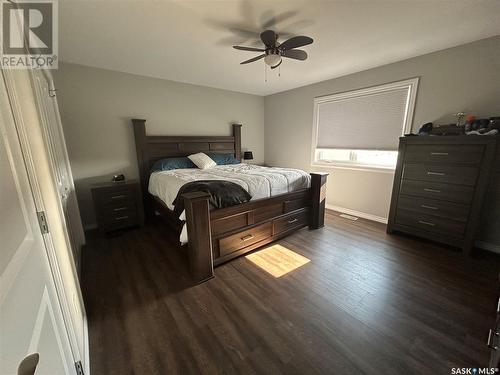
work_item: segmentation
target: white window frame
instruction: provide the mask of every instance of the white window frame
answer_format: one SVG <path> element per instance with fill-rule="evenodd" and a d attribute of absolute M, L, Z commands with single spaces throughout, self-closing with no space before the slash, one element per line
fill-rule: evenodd
<path fill-rule="evenodd" d="M 391 167 L 378 165 L 365 165 L 356 163 L 330 162 L 324 162 L 316 160 L 316 156 L 319 121 L 319 106 L 324 103 L 347 99 L 404 88 L 409 89 L 409 95 L 405 113 L 401 135 L 411 132 L 419 80 L 417 76 L 415 78 L 384 84 L 362 89 L 345 92 L 329 95 L 314 98 L 313 124 L 312 129 L 311 160 L 311 165 L 313 166 L 360 170 L 371 170 L 394 171 L 395 167 Z M 354 148 L 352 151 L 356 151 Z"/>

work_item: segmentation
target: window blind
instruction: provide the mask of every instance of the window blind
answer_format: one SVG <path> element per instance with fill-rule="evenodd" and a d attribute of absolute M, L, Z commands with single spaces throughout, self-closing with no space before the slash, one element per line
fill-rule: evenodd
<path fill-rule="evenodd" d="M 413 105 L 411 98 L 413 88 L 416 84 L 411 82 L 401 85 L 391 84 L 369 89 L 350 92 L 317 99 L 316 106 L 317 148 L 335 149 L 398 150 L 398 139 L 404 132 L 405 125 L 410 117 L 410 104 Z"/>

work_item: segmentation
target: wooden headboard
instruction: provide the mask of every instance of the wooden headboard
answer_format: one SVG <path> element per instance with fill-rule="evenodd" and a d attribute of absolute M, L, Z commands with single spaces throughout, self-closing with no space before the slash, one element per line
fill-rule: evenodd
<path fill-rule="evenodd" d="M 233 135 L 229 136 L 156 136 L 146 135 L 146 119 L 132 119 L 139 172 L 140 179 L 143 197 L 147 196 L 150 171 L 153 164 L 158 160 L 163 158 L 187 156 L 194 153 L 204 152 L 230 154 L 234 155 L 236 159 L 241 160 L 241 124 L 232 124 Z"/>

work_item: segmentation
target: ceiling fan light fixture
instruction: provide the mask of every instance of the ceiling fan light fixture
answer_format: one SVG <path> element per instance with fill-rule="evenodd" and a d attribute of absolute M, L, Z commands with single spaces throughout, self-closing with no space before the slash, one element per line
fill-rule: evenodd
<path fill-rule="evenodd" d="M 277 54 L 269 54 L 265 56 L 264 61 L 268 66 L 275 66 L 281 62 L 281 56 Z"/>

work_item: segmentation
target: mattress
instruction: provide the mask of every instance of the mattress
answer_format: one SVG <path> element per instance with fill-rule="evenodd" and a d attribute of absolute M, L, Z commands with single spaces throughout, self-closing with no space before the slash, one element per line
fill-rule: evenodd
<path fill-rule="evenodd" d="M 173 210 L 173 203 L 181 187 L 188 182 L 200 180 L 222 180 L 234 182 L 247 190 L 254 200 L 266 198 L 310 187 L 310 175 L 302 170 L 286 168 L 266 167 L 241 163 L 243 164 L 223 165 L 219 165 L 205 170 L 199 169 L 179 169 L 154 172 L 150 175 L 148 192 L 162 200 L 169 209 Z M 187 243 L 187 233 L 185 224 L 180 236 L 181 243 Z M 179 219 L 185 220 L 184 212 Z"/>

